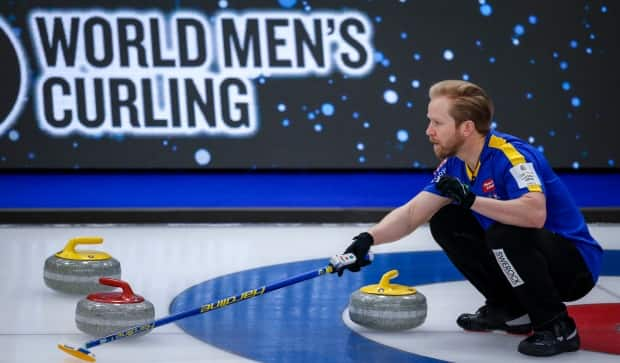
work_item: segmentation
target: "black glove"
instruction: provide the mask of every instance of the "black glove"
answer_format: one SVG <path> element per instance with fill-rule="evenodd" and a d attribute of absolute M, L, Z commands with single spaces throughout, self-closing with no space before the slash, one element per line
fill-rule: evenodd
<path fill-rule="evenodd" d="M 470 208 L 474 202 L 476 195 L 471 191 L 469 186 L 460 182 L 457 178 L 450 176 L 443 175 L 439 180 L 436 185 L 441 194 L 456 201 L 457 204 L 465 208 Z"/>
<path fill-rule="evenodd" d="M 348 265 L 337 271 L 338 276 L 342 276 L 345 268 L 353 272 L 358 272 L 361 268 L 370 264 L 371 263 L 367 258 L 370 248 L 374 241 L 373 236 L 366 232 L 364 232 L 353 238 L 353 243 L 345 250 L 345 254 L 349 253 L 353 253 L 356 257 L 356 261 L 354 264 Z"/>

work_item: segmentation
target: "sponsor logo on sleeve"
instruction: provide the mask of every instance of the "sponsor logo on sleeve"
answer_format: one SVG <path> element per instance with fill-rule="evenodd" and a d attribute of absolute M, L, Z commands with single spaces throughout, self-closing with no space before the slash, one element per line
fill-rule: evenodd
<path fill-rule="evenodd" d="M 540 186 L 541 184 L 540 180 L 536 172 L 532 163 L 528 162 L 529 163 L 522 163 L 515 166 L 510 169 L 511 174 L 517 183 L 519 188 L 526 188 L 532 186 Z"/>

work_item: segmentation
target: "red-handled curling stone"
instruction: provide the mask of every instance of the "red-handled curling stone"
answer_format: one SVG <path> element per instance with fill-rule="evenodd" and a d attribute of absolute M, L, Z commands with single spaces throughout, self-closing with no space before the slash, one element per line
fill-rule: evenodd
<path fill-rule="evenodd" d="M 123 291 L 105 292 L 101 292 L 93 293 L 82 299 L 77 303 L 75 319 L 78 329 L 92 336 L 101 337 L 105 336 L 121 331 L 125 329 L 150 323 L 154 320 L 155 313 L 153 304 L 139 295 L 135 294 L 127 282 L 111 278 L 103 277 L 98 280 L 103 285 L 121 288 Z"/>

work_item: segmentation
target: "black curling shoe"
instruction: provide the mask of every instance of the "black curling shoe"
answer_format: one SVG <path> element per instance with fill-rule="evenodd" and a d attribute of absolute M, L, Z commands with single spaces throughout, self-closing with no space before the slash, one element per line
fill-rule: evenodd
<path fill-rule="evenodd" d="M 554 321 L 549 324 L 542 330 L 535 330 L 533 334 L 521 342 L 518 347 L 518 352 L 532 356 L 550 356 L 566 352 L 578 351 L 580 344 L 580 338 L 574 320 L 566 314 L 564 314 Z"/>
<path fill-rule="evenodd" d="M 457 325 L 466 330 L 471 331 L 481 331 L 502 330 L 512 334 L 528 334 L 532 329 L 531 323 L 527 314 L 511 314 L 505 309 L 484 305 L 473 314 L 468 313 L 462 314 L 457 318 Z"/>

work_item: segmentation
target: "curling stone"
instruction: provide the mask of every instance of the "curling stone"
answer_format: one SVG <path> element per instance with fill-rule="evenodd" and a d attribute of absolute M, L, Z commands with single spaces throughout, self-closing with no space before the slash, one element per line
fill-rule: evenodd
<path fill-rule="evenodd" d="M 90 335 L 97 337 L 103 337 L 130 328 L 144 325 L 153 321 L 155 313 L 153 304 L 139 295 L 135 294 L 127 282 L 116 279 L 101 277 L 100 282 L 103 286 L 120 287 L 123 291 L 109 292 L 101 292 L 93 293 L 82 299 L 76 304 L 75 321 L 78 329 Z M 139 333 L 144 334 L 152 329 L 146 329 Z"/>
<path fill-rule="evenodd" d="M 424 295 L 412 287 L 395 284 L 390 284 L 390 280 L 398 276 L 398 270 L 391 270 L 384 274 L 378 284 L 365 286 L 353 293 L 350 298 L 349 308 L 349 316 L 352 321 L 363 326 L 374 329 L 393 331 L 411 329 L 419 326 L 425 321 L 427 314 L 427 303 Z"/>
<path fill-rule="evenodd" d="M 44 265 L 44 280 L 46 285 L 52 289 L 68 293 L 85 294 L 102 291 L 102 287 L 99 283 L 99 278 L 103 276 L 117 278 L 121 278 L 121 269 L 120 262 L 104 252 L 98 251 L 75 250 L 77 244 L 100 244 L 104 241 L 102 237 L 78 237 L 70 240 L 66 245 L 63 250 L 47 258 Z M 107 286 L 103 288 L 109 291 L 114 289 Z"/>

